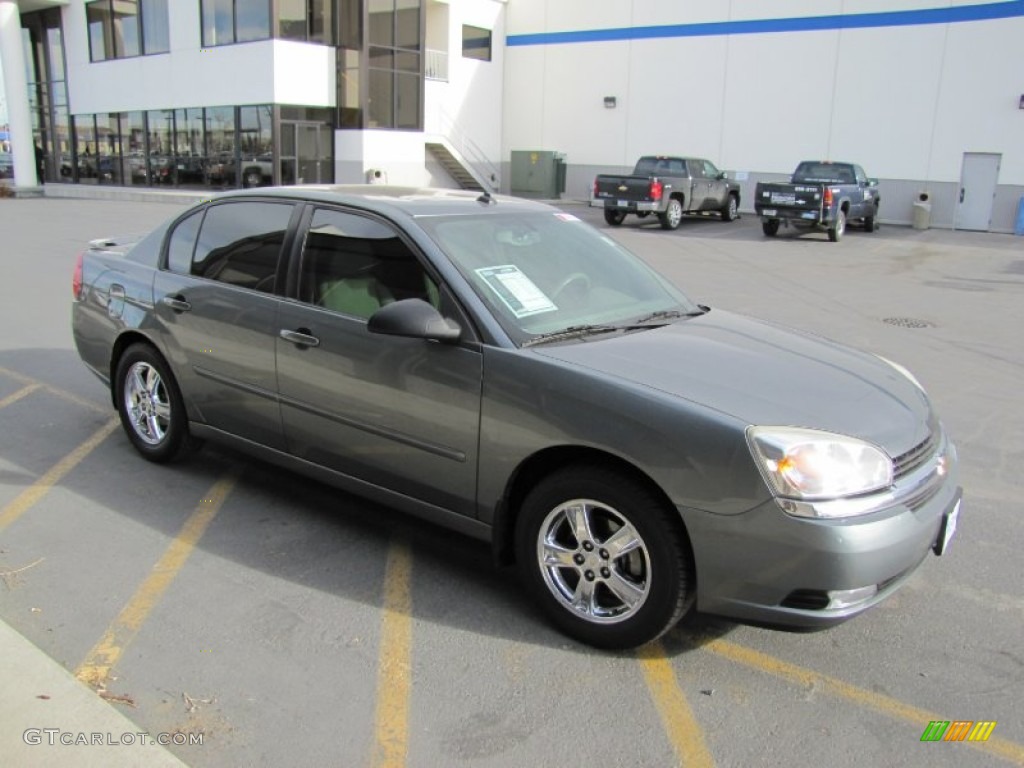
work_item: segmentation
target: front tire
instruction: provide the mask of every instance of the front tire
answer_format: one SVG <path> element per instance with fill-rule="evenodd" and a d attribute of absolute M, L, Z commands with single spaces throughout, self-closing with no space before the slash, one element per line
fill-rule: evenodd
<path fill-rule="evenodd" d="M 669 201 L 665 212 L 658 214 L 660 224 L 663 229 L 670 230 L 674 230 L 678 228 L 683 218 L 684 211 L 682 202 L 678 198 L 672 197 Z"/>
<path fill-rule="evenodd" d="M 610 209 L 604 209 L 604 216 L 606 223 L 612 226 L 618 226 L 622 224 L 626 215 L 624 212 Z"/>
<path fill-rule="evenodd" d="M 559 471 L 542 480 L 527 496 L 521 508 L 516 535 L 517 560 L 526 585 L 553 623 L 567 634 L 587 644 L 606 649 L 628 649 L 650 642 L 675 625 L 693 602 L 692 561 L 683 531 L 670 510 L 648 487 L 623 474 L 580 465 Z"/>
<path fill-rule="evenodd" d="M 127 349 L 119 361 L 115 376 L 115 399 L 122 426 L 136 450 L 146 459 L 158 463 L 165 463 L 178 458 L 199 445 L 189 434 L 187 416 L 179 388 L 165 361 L 153 348 L 145 344 L 135 344 Z"/>
<path fill-rule="evenodd" d="M 726 206 L 722 209 L 721 214 L 722 220 L 726 222 L 730 222 L 738 218 L 738 201 L 736 195 L 730 194 Z"/>
<path fill-rule="evenodd" d="M 841 210 L 837 212 L 836 219 L 832 227 L 827 230 L 829 241 L 834 242 L 841 240 L 845 232 L 846 226 L 846 215 L 844 211 Z"/>

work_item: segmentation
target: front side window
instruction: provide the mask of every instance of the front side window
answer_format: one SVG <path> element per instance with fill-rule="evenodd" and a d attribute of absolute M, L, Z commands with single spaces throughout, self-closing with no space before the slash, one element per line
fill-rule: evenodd
<path fill-rule="evenodd" d="M 235 202 L 216 205 L 209 208 L 201 226 L 191 264 L 191 275 L 261 292 L 274 293 L 278 261 L 293 209 L 293 204 L 260 202 Z"/>
<path fill-rule="evenodd" d="M 315 212 L 304 243 L 300 284 L 300 298 L 308 303 L 347 315 L 366 319 L 382 306 L 404 299 L 417 298 L 439 306 L 438 286 L 427 274 L 413 252 L 389 226 L 369 218 L 333 210 L 321 209 Z"/>

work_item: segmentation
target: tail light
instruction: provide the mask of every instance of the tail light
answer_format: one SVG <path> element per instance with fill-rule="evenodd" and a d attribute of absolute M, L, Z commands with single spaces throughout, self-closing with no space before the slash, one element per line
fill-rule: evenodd
<path fill-rule="evenodd" d="M 650 198 L 654 201 L 660 201 L 663 194 L 663 183 L 657 180 L 653 180 L 650 184 L 650 192 L 649 190 Z"/>
<path fill-rule="evenodd" d="M 80 253 L 77 257 L 73 274 L 73 282 L 72 287 L 75 300 L 81 300 L 83 289 L 83 268 L 84 254 Z"/>
<path fill-rule="evenodd" d="M 824 193 L 823 202 L 826 207 L 831 207 L 833 203 L 833 193 L 831 188 L 827 187 L 824 189 Z"/>
<path fill-rule="evenodd" d="M 595 177 L 593 184 L 593 198 L 597 198 L 598 196 L 598 183 L 596 178 Z"/>

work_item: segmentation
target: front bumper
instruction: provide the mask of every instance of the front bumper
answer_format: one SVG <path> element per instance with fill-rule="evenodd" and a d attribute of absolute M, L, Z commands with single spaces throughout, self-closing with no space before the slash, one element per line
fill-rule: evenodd
<path fill-rule="evenodd" d="M 882 498 L 883 509 L 853 518 L 809 519 L 787 514 L 775 499 L 739 515 L 720 515 L 694 510 L 681 510 L 691 538 L 697 569 L 697 609 L 701 612 L 768 625 L 802 629 L 823 628 L 843 622 L 879 603 L 903 584 L 931 551 L 940 552 L 949 517 L 959 512 L 962 490 L 957 483 L 956 449 L 944 439 L 936 454 Z"/>

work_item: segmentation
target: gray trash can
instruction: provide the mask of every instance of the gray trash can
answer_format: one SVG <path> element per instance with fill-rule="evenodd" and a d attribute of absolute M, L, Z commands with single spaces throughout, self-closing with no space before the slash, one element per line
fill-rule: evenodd
<path fill-rule="evenodd" d="M 928 193 L 921 192 L 918 197 L 918 201 L 913 203 L 913 212 L 912 225 L 915 230 L 925 230 L 930 227 L 931 209 L 931 205 Z"/>

